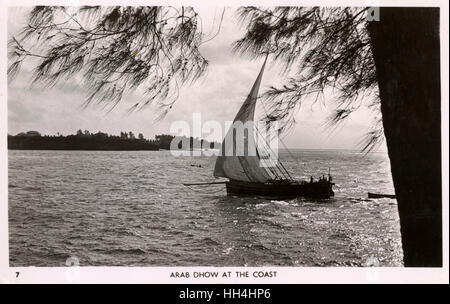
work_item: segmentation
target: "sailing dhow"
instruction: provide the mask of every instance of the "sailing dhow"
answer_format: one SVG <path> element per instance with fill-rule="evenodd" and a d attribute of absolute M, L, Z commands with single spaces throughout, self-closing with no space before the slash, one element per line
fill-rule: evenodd
<path fill-rule="evenodd" d="M 248 152 L 250 148 L 242 155 L 236 154 L 236 134 L 244 134 L 237 132 L 232 126 L 223 140 L 221 153 L 217 158 L 215 165 L 214 172 L 215 178 L 224 177 L 229 179 L 226 183 L 227 193 L 233 195 L 244 195 L 278 197 L 305 197 L 328 198 L 335 195 L 332 189 L 332 179 L 330 174 L 326 177 L 324 176 L 315 182 L 312 177 L 309 181 L 302 181 L 294 180 L 279 159 L 274 160 L 269 157 L 264 158 L 260 152 L 271 153 L 269 146 L 264 144 L 257 147 L 255 146 L 256 151 L 255 156 Z M 253 123 L 257 99 L 261 81 L 267 59 L 267 57 L 249 94 L 237 114 L 233 122 L 233 126 L 237 123 L 241 126 L 247 123 Z M 250 147 L 256 143 L 255 134 L 259 130 L 250 127 L 246 129 L 246 134 L 243 139 L 244 147 Z"/>
<path fill-rule="evenodd" d="M 278 158 L 272 159 L 274 154 L 269 144 L 265 143 L 266 139 L 253 124 L 259 89 L 267 58 L 267 56 L 249 94 L 237 114 L 221 145 L 221 151 L 216 160 L 214 171 L 214 177 L 218 178 L 223 177 L 229 180 L 225 182 L 219 181 L 204 183 L 197 183 L 183 184 L 187 186 L 196 185 L 225 184 L 228 195 L 260 196 L 278 198 L 310 197 L 315 198 L 327 198 L 334 196 L 332 179 L 331 175 L 325 176 L 316 181 L 312 178 L 308 181 L 294 180 Z M 261 145 L 256 146 L 256 142 Z"/>

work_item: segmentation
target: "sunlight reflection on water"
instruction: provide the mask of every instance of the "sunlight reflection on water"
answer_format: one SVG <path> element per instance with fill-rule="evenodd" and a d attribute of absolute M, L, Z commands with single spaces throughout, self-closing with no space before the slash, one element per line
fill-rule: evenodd
<path fill-rule="evenodd" d="M 401 246 L 396 201 L 389 199 L 367 199 L 367 192 L 394 193 L 386 153 L 371 153 L 367 155 L 348 151 L 292 151 L 296 158 L 292 159 L 286 154 L 280 153 L 285 165 L 294 176 L 306 178 L 327 174 L 329 166 L 334 179 L 336 196 L 329 200 L 312 201 L 304 199 L 278 201 L 259 198 L 246 198 L 227 196 L 222 184 L 195 191 L 183 186 L 183 182 L 211 181 L 215 158 L 199 157 L 174 158 L 168 151 L 112 152 L 84 151 L 26 151 L 10 150 L 9 155 L 9 210 L 10 266 L 64 266 L 68 257 L 76 257 L 81 265 L 125 265 L 143 266 L 162 265 L 249 266 L 270 265 L 303 266 L 364 266 L 375 259 L 382 266 L 401 266 Z"/>

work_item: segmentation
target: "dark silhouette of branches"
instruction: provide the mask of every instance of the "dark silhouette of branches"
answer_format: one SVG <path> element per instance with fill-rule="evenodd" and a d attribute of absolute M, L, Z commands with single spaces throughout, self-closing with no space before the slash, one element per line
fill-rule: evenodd
<path fill-rule="evenodd" d="M 220 14 L 218 31 L 207 38 L 203 33 L 201 17 L 190 7 L 110 7 L 88 6 L 75 8 L 39 6 L 34 8 L 29 15 L 28 22 L 21 34 L 10 41 L 8 74 L 12 79 L 26 58 L 33 57 L 38 61 L 33 74 L 33 82 L 49 86 L 71 78 L 74 74 L 81 74 L 85 82 L 87 97 L 84 105 L 101 104 L 110 111 L 121 101 L 124 94 L 139 87 L 144 89 L 143 99 L 129 108 L 129 113 L 155 102 L 162 107 L 158 119 L 164 117 L 178 97 L 179 86 L 196 80 L 205 72 L 208 63 L 199 50 L 200 45 L 217 37 L 225 13 Z M 366 24 L 366 8 L 282 7 L 265 8 L 243 7 L 238 10 L 238 18 L 247 30 L 244 36 L 233 44 L 235 52 L 257 58 L 271 52 L 271 58 L 282 65 L 288 77 L 282 87 L 272 87 L 262 95 L 268 106 L 267 119 L 281 121 L 284 130 L 293 124 L 295 111 L 308 96 L 313 96 L 316 102 L 323 101 L 327 90 L 333 94 L 337 109 L 329 121 L 331 125 L 341 122 L 363 104 L 369 105 L 379 113 L 375 69 Z M 370 145 L 362 144 L 367 149 L 372 149 L 379 141 L 374 137 L 382 133 L 380 123 L 375 123 L 373 131 L 369 132 Z"/>
<path fill-rule="evenodd" d="M 143 99 L 130 110 L 136 110 L 156 101 L 163 109 L 163 113 L 174 103 L 178 96 L 179 86 L 199 78 L 207 68 L 208 62 L 199 52 L 198 47 L 204 38 L 197 24 L 199 15 L 190 7 L 110 7 L 88 6 L 77 8 L 39 6 L 33 8 L 28 18 L 28 23 L 18 37 L 13 37 L 9 43 L 9 59 L 11 63 L 8 69 L 10 79 L 16 75 L 25 59 L 32 57 L 36 58 L 37 64 L 33 74 L 33 82 L 49 86 L 68 79 L 77 73 L 81 73 L 88 94 L 84 105 L 105 103 L 110 110 L 116 106 L 126 92 L 142 87 L 145 92 Z"/>
<path fill-rule="evenodd" d="M 295 111 L 308 96 L 313 96 L 314 103 L 324 99 L 324 92 L 329 90 L 335 98 L 336 110 L 329 120 L 330 127 L 340 123 L 363 104 L 370 106 L 378 114 L 373 130 L 368 133 L 368 137 L 363 143 L 362 149 L 370 150 L 380 142 L 383 134 L 377 94 L 377 82 L 374 63 L 370 47 L 370 41 L 366 25 L 366 8 L 286 7 L 264 8 L 252 7 L 243 7 L 238 12 L 239 18 L 247 30 L 244 36 L 234 43 L 234 50 L 238 53 L 257 58 L 269 53 L 275 61 L 282 64 L 284 72 L 290 75 L 282 87 L 272 87 L 262 95 L 269 108 L 267 115 L 267 120 L 278 120 L 282 122 L 282 128 L 288 128 L 295 122 L 294 115 Z"/>

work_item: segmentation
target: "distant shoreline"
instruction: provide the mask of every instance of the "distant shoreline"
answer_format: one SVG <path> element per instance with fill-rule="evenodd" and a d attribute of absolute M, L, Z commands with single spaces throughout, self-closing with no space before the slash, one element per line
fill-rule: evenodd
<path fill-rule="evenodd" d="M 131 132 L 127 133 L 121 132 L 120 136 L 110 135 L 100 132 L 91 134 L 87 131 L 82 132 L 79 130 L 76 135 L 59 136 L 40 135 L 40 133 L 35 131 L 31 131 L 13 136 L 8 134 L 7 150 L 21 150 L 25 151 L 29 150 L 44 151 L 153 151 L 170 150 L 170 145 L 175 136 L 163 134 L 155 136 L 155 139 L 146 139 L 140 133 L 136 139 Z M 187 151 L 198 150 L 200 146 L 209 147 L 202 150 L 213 150 L 213 143 L 196 138 L 188 138 L 181 136 L 181 143 L 191 143 L 185 147 L 178 147 L 178 149 Z M 279 148 L 279 153 L 284 153 L 304 151 L 309 151 L 326 152 L 328 151 L 358 153 L 366 153 L 358 149 L 332 148 Z M 375 150 L 367 153 L 380 153 L 387 154 L 387 151 L 381 150 Z M 215 145 L 219 150 L 221 145 L 216 142 Z"/>
<path fill-rule="evenodd" d="M 7 150 L 37 150 L 60 151 L 153 151 L 170 150 L 172 142 L 175 136 L 164 134 L 160 135 L 156 135 L 154 139 L 145 139 L 141 133 L 136 138 L 132 132 L 127 133 L 121 132 L 121 136 L 110 135 L 100 132 L 92 134 L 88 131 L 82 132 L 79 130 L 76 135 L 60 136 L 41 136 L 39 132 L 35 131 L 30 131 L 26 133 L 21 133 L 15 136 L 8 135 L 7 142 Z M 180 150 L 195 150 L 202 146 L 205 150 L 213 147 L 213 143 L 197 138 L 192 138 L 180 137 L 180 143 L 177 148 Z M 182 143 L 187 143 L 184 147 Z"/>

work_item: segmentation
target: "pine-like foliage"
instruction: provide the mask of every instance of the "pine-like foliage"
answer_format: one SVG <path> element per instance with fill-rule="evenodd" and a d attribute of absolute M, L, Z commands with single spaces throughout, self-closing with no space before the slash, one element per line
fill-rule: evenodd
<path fill-rule="evenodd" d="M 244 36 L 234 43 L 234 51 L 255 58 L 262 57 L 269 53 L 272 59 L 283 66 L 285 75 L 290 75 L 281 87 L 272 87 L 262 95 L 268 106 L 267 120 L 281 120 L 283 128 L 287 128 L 295 122 L 294 115 L 295 111 L 307 97 L 313 96 L 315 102 L 323 101 L 332 95 L 336 110 L 329 120 L 329 126 L 336 126 L 363 104 L 373 109 L 377 115 L 373 124 L 374 128 L 362 142 L 362 149 L 367 150 L 373 148 L 383 139 L 375 65 L 373 60 L 366 18 L 366 8 L 358 8 L 290 7 L 260 8 L 256 7 L 244 7 L 239 9 L 238 14 L 242 23 L 247 29 Z"/>
<path fill-rule="evenodd" d="M 37 62 L 32 81 L 50 86 L 80 73 L 83 77 L 88 94 L 85 105 L 93 103 L 102 104 L 112 109 L 121 101 L 124 94 L 139 87 L 144 89 L 143 98 L 129 110 L 136 110 L 154 102 L 162 107 L 161 118 L 179 97 L 179 86 L 194 81 L 204 74 L 208 63 L 199 50 L 201 44 L 212 39 L 203 35 L 200 17 L 192 7 L 111 7 L 87 6 L 76 8 L 40 6 L 34 8 L 29 15 L 27 24 L 20 35 L 11 39 L 10 46 L 8 75 L 13 78 L 26 58 L 35 57 Z M 244 37 L 234 43 L 234 51 L 256 58 L 270 54 L 270 58 L 283 66 L 285 75 L 289 75 L 281 87 L 272 87 L 262 95 L 268 106 L 267 120 L 279 120 L 284 130 L 294 123 L 294 113 L 308 96 L 314 96 L 315 100 L 325 102 L 323 96 L 333 95 L 336 109 L 329 121 L 330 126 L 336 126 L 364 103 L 379 114 L 379 103 L 375 68 L 367 29 L 366 8 L 284 7 L 261 8 L 255 7 L 243 7 L 238 10 L 238 17 L 246 30 Z M 380 114 L 373 123 L 374 128 L 362 143 L 363 150 L 374 148 L 383 138 Z"/>
<path fill-rule="evenodd" d="M 13 77 L 27 57 L 36 57 L 38 61 L 33 76 L 33 81 L 46 85 L 51 86 L 62 80 L 67 80 L 77 73 L 81 74 L 88 92 L 86 105 L 93 103 L 102 103 L 111 109 L 122 99 L 123 94 L 138 87 L 144 87 L 145 95 L 141 102 L 134 105 L 132 109 L 138 109 L 155 101 L 165 108 L 169 108 L 178 97 L 179 86 L 194 80 L 201 76 L 209 62 L 200 54 L 198 47 L 204 38 L 198 25 L 199 17 L 191 7 L 176 8 L 172 7 L 105 7 L 95 6 L 74 8 L 62 7 L 39 6 L 34 8 L 29 15 L 28 22 L 19 37 L 14 37 L 10 42 L 10 65 L 8 71 L 9 76 Z"/>

